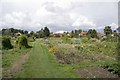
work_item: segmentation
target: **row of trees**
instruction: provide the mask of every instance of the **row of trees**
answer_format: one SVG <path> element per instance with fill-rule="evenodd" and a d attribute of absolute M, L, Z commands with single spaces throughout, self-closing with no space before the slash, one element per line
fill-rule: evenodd
<path fill-rule="evenodd" d="M 79 35 L 82 31 L 81 29 L 77 30 L 72 30 L 71 33 L 71 37 L 78 37 Z"/>
<path fill-rule="evenodd" d="M 50 32 L 49 28 L 47 27 L 45 27 L 40 30 L 36 32 L 31 31 L 29 34 L 28 31 L 24 30 L 16 29 L 12 28 L 8 29 L 2 29 L 2 31 L 1 31 L 3 35 L 10 35 L 14 36 L 15 34 L 19 32 L 19 33 L 27 35 L 29 37 L 33 37 L 40 38 L 49 37 L 51 33 Z M 88 32 L 87 33 L 87 36 L 93 38 L 98 38 L 98 34 L 96 30 L 94 29 L 89 29 L 89 30 L 84 32 Z M 105 26 L 104 30 L 104 34 L 107 36 L 111 34 L 113 34 L 117 35 L 117 32 L 115 31 L 116 30 L 112 31 L 111 26 Z M 71 38 L 75 37 L 79 37 L 79 35 L 82 31 L 83 33 L 84 31 L 83 32 L 82 29 L 77 29 L 79 30 L 73 30 L 70 32 L 65 33 L 68 34 L 72 37 Z"/>
<path fill-rule="evenodd" d="M 50 32 L 49 28 L 45 27 L 44 29 L 42 28 L 41 30 L 37 31 L 35 35 L 34 36 L 38 38 L 50 37 L 48 36 L 50 36 Z"/>
<path fill-rule="evenodd" d="M 34 31 L 31 31 L 29 34 L 27 30 L 15 29 L 14 28 L 4 29 L 1 30 L 2 35 L 6 35 L 15 36 L 16 33 L 19 33 L 27 35 L 29 37 L 36 37 L 40 38 L 47 37 L 50 35 L 50 31 L 49 28 L 45 27 L 43 30 L 43 28 L 35 33 Z"/>
<path fill-rule="evenodd" d="M 1 33 L 3 34 L 1 35 L 9 35 L 13 36 L 17 33 L 20 32 L 18 33 L 24 34 L 28 34 L 28 31 L 27 30 L 23 30 L 19 29 L 10 28 L 8 29 L 2 29 Z"/>

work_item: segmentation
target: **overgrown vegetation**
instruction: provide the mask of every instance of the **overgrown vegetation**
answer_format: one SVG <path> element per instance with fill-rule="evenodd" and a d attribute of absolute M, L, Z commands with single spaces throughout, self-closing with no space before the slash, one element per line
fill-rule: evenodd
<path fill-rule="evenodd" d="M 12 49 L 13 47 L 10 40 L 10 37 L 6 36 L 5 35 L 2 39 L 2 48 L 5 49 Z"/>
<path fill-rule="evenodd" d="M 22 35 L 18 37 L 16 41 L 17 46 L 21 49 L 22 47 L 27 48 L 29 47 L 27 39 L 25 35 Z"/>
<path fill-rule="evenodd" d="M 3 74 L 7 75 L 5 71 L 12 65 L 13 65 L 15 61 L 19 59 L 21 55 L 23 55 L 31 50 L 30 55 L 31 56 L 29 60 L 25 65 L 22 70 L 18 76 L 28 77 L 32 76 L 33 77 L 53 77 L 51 76 L 60 77 L 67 76 L 72 77 L 76 77 L 76 73 L 73 73 L 77 68 L 94 66 L 103 68 L 115 74 L 116 74 L 120 75 L 120 60 L 119 62 L 120 55 L 116 53 L 120 53 L 120 38 L 117 32 L 112 30 L 110 26 L 106 26 L 104 30 L 105 35 L 100 34 L 100 36 L 98 36 L 98 32 L 94 29 L 93 30 L 91 29 L 87 31 L 84 31 L 80 29 L 76 30 L 72 30 L 71 32 L 64 32 L 62 35 L 57 33 L 58 37 L 54 37 L 54 33 L 50 32 L 49 28 L 46 27 L 36 32 L 32 31 L 29 34 L 28 31 L 13 29 L 14 28 L 7 29 L 3 29 L 2 32 L 3 33 L 2 40 L 2 44 L 3 52 L 2 50 L 3 58 L 2 56 L 3 62 L 2 66 L 4 69 L 4 73 Z M 29 49 L 30 45 L 29 43 L 30 43 L 34 44 L 33 49 Z M 58 72 L 58 68 L 60 68 L 61 72 Z M 4 36 L 9 34 L 9 37 Z M 67 74 L 63 75 L 66 71 Z M 56 74 L 50 74 L 52 73 L 58 73 Z M 52 35 L 51 36 L 51 37 L 48 36 Z M 38 39 L 35 38 L 40 38 Z M 44 73 L 42 74 L 39 73 Z"/>

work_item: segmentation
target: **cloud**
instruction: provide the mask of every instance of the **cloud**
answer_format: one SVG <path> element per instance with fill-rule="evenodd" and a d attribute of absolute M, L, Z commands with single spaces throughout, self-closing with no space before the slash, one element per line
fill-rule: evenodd
<path fill-rule="evenodd" d="M 97 25 L 92 22 L 93 21 L 88 20 L 88 18 L 84 16 L 80 16 L 72 25 L 72 26 L 76 26 L 80 28 L 85 28 L 83 27 L 91 28 L 96 26 Z"/>
<path fill-rule="evenodd" d="M 2 25 L 4 27 L 11 27 L 23 29 L 33 31 L 31 30 L 35 31 L 39 30 L 44 27 L 47 26 L 51 29 L 50 30 L 54 32 L 59 31 L 70 31 L 74 29 L 86 29 L 93 28 L 97 29 L 97 28 L 101 29 L 102 28 L 98 26 L 103 26 L 106 24 L 112 23 L 112 22 L 116 23 L 117 19 L 117 3 L 104 3 L 104 1 L 101 5 L 101 3 L 90 3 L 80 2 L 84 0 L 2 0 L 2 14 L 0 14 L 1 17 L 2 15 L 2 21 L 0 18 L 0 25 Z M 115 28 L 115 23 L 114 25 L 112 24 Z"/>
<path fill-rule="evenodd" d="M 108 25 L 111 26 L 112 29 L 115 30 L 118 28 L 118 25 L 114 23 L 112 23 Z"/>
<path fill-rule="evenodd" d="M 57 33 L 63 33 L 68 31 L 61 30 L 59 31 L 54 32 Z"/>

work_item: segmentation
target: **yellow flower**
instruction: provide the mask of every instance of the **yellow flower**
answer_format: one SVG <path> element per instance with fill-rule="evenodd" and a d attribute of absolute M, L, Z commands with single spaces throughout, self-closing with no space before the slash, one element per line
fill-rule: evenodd
<path fill-rule="evenodd" d="M 54 47 L 49 48 L 49 52 L 52 53 L 56 53 L 58 50 L 58 48 L 54 46 Z"/>

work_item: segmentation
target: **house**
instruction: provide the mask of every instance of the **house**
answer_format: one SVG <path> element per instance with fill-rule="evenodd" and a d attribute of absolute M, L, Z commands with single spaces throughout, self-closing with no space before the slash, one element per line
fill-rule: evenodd
<path fill-rule="evenodd" d="M 64 37 L 65 34 L 63 33 L 56 33 L 52 36 L 57 37 Z"/>
<path fill-rule="evenodd" d="M 81 36 L 86 36 L 87 34 L 87 32 L 82 32 L 78 35 Z"/>
<path fill-rule="evenodd" d="M 98 31 L 97 36 L 101 38 L 102 37 L 106 34 L 100 33 Z"/>

